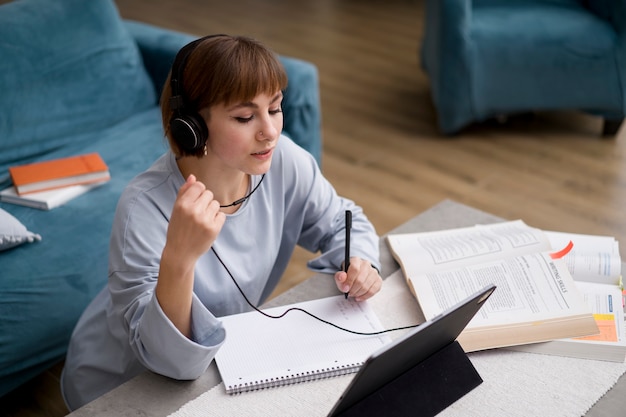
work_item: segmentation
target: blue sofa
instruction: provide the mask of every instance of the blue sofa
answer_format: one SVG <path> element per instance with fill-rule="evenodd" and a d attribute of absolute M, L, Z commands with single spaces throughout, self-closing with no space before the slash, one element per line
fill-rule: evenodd
<path fill-rule="evenodd" d="M 427 0 L 424 21 L 425 27 L 421 55 L 421 63 L 429 78 L 433 100 L 437 113 L 440 130 L 446 134 L 454 134 L 473 123 L 511 114 L 553 110 L 580 110 L 605 118 L 604 135 L 615 135 L 626 114 L 626 0 Z"/>
<path fill-rule="evenodd" d="M 110 227 L 119 195 L 130 179 L 143 170 L 167 150 L 158 103 L 160 92 L 176 52 L 194 36 L 122 19 L 112 0 L 20 0 L 0 6 L 0 152 L 0 181 L 8 187 L 7 168 L 13 165 L 89 152 L 98 152 L 109 166 L 112 178 L 109 182 L 53 210 L 47 211 L 0 203 L 0 397 L 62 359 L 72 330 L 83 309 L 106 283 Z M 319 87 L 316 66 L 304 61 L 281 57 L 290 79 L 283 104 L 285 133 L 320 160 L 321 151 Z"/>

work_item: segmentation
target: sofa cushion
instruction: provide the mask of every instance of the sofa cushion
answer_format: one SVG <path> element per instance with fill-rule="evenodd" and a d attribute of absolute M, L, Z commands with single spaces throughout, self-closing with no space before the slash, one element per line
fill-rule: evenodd
<path fill-rule="evenodd" d="M 113 2 L 109 0 L 22 0 L 0 5 L 0 96 L 0 171 L 14 164 L 28 162 L 66 144 L 79 134 L 99 130 L 123 120 L 135 113 L 155 105 L 156 93 L 143 64 L 138 48 L 123 23 Z"/>
<path fill-rule="evenodd" d="M 40 240 L 40 236 L 27 230 L 27 228 L 12 215 L 0 208 L 0 251 L 6 250 L 25 243 L 31 243 Z"/>
<path fill-rule="evenodd" d="M 63 358 L 74 325 L 87 305 L 107 283 L 109 236 L 119 195 L 128 182 L 137 174 L 146 169 L 169 148 L 162 132 L 160 109 L 156 106 L 100 131 L 72 136 L 73 143 L 47 156 L 54 158 L 66 153 L 75 154 L 98 152 L 110 168 L 111 180 L 53 210 L 46 211 L 0 202 L 0 207 L 18 219 L 27 229 L 41 234 L 41 241 L 16 247 L 6 251 L 0 251 L 0 380 L 0 396 L 43 371 Z"/>

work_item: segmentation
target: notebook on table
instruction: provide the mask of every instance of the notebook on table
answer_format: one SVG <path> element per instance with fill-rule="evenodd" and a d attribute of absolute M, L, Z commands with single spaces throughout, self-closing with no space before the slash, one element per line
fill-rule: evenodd
<path fill-rule="evenodd" d="M 219 318 L 226 329 L 226 340 L 216 355 L 215 360 L 228 394 L 235 394 L 357 372 L 366 359 L 374 352 L 391 342 L 391 338 L 385 334 L 370 336 L 358 335 L 343 331 L 315 319 L 300 311 L 291 311 L 280 319 L 268 318 L 254 311 Z M 295 307 L 303 309 L 327 321 L 351 330 L 369 333 L 384 330 L 372 308 L 365 302 L 359 303 L 342 295 L 288 305 L 264 310 L 267 314 L 280 315 L 290 308 Z"/>
<path fill-rule="evenodd" d="M 220 373 L 227 393 L 234 394 L 286 385 L 351 373 L 357 373 L 331 411 L 330 417 L 337 416 L 359 403 L 363 404 L 371 394 L 434 357 L 448 350 L 453 344 L 458 350 L 457 355 L 448 357 L 454 361 L 460 354 L 474 373 L 475 371 L 465 354 L 455 340 L 496 288 L 490 285 L 392 342 L 386 334 L 364 336 L 342 331 L 312 318 L 300 311 L 291 311 L 280 319 L 268 318 L 255 311 L 220 318 L 226 330 L 226 339 L 215 358 Z M 341 295 L 264 310 L 268 314 L 279 316 L 292 307 L 301 308 L 331 323 L 359 332 L 376 332 L 384 329 L 372 308 L 365 302 L 358 303 Z M 442 399 L 450 403 L 457 398 Z"/>

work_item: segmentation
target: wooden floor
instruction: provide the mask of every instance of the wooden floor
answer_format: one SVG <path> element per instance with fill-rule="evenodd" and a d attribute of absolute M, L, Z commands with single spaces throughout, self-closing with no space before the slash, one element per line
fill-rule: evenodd
<path fill-rule="evenodd" d="M 313 1 L 239 0 L 118 0 L 122 16 L 200 35 L 217 32 L 249 35 L 264 41 L 279 53 L 312 61 L 318 66 L 320 75 L 324 141 L 323 171 L 341 194 L 354 200 L 363 207 L 379 233 L 383 234 L 444 199 L 451 199 L 509 219 L 523 218 L 530 225 L 546 229 L 595 234 L 608 234 L 626 243 L 626 141 L 624 129 L 613 139 L 600 139 L 601 123 L 600 119 L 574 112 L 555 112 L 511 119 L 505 123 L 492 122 L 474 126 L 454 137 L 442 137 L 438 132 L 427 79 L 420 69 L 417 54 L 422 32 L 423 5 L 421 1 L 399 0 L 317 0 Z M 64 414 L 58 393 L 58 366 L 16 394 L 0 400 L 1 416 L 58 416 Z M 310 276 L 304 265 L 312 255 L 298 250 L 278 293 Z"/>

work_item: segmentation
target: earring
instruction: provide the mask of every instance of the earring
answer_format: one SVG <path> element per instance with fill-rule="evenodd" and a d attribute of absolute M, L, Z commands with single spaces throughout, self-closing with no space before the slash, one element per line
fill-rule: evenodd
<path fill-rule="evenodd" d="M 207 146 L 205 143 L 203 150 L 204 157 L 205 156 L 207 156 L 208 152 Z"/>

